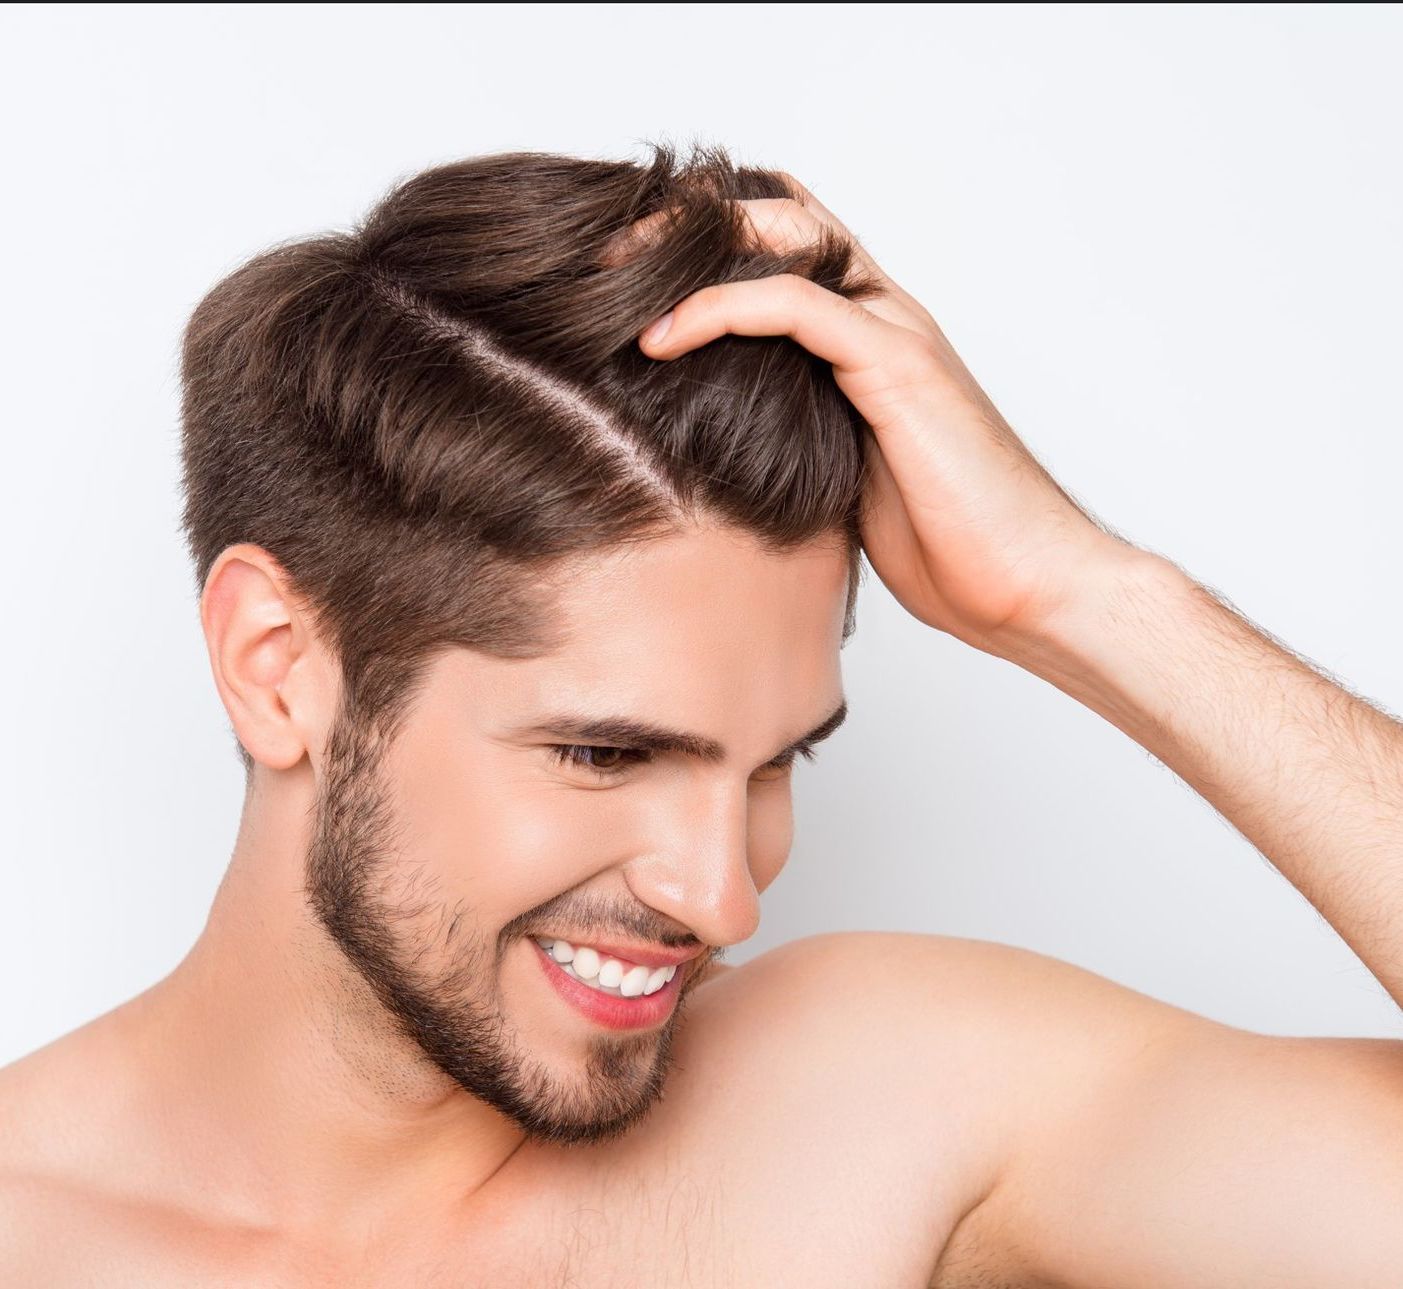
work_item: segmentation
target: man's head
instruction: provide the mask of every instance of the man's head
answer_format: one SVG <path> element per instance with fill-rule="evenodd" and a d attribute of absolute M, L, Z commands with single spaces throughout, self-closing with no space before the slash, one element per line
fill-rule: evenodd
<path fill-rule="evenodd" d="M 395 188 L 354 231 L 283 245 L 245 264 L 206 296 L 188 326 L 183 360 L 185 517 L 219 689 L 231 716 L 255 801 L 309 792 L 305 895 L 316 924 L 396 1028 L 445 1074 L 533 1134 L 560 1142 L 601 1140 L 627 1129 L 657 1099 L 687 989 L 710 954 L 754 932 L 758 897 L 786 860 L 792 829 L 787 768 L 798 742 L 842 701 L 837 652 L 854 627 L 864 429 L 824 365 L 786 337 L 726 337 L 668 364 L 647 359 L 634 342 L 647 321 L 702 285 L 798 271 L 853 299 L 865 293 L 846 244 L 832 240 L 782 256 L 753 246 L 732 200 L 789 195 L 780 175 L 734 167 L 714 149 L 682 165 L 663 147 L 648 166 L 525 153 L 479 158 L 429 171 Z M 564 1000 L 537 939 L 687 950 L 668 1018 L 637 1030 L 606 1029 Z M 623 260 L 609 252 L 618 233 L 655 211 L 665 222 Z M 679 731 L 693 740 L 650 750 L 617 720 Z"/>

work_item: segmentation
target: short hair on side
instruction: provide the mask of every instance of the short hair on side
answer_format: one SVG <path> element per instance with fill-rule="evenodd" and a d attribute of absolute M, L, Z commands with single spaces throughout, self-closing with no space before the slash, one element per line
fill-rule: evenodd
<path fill-rule="evenodd" d="M 687 522 L 724 522 L 780 552 L 829 534 L 846 547 L 850 567 L 843 642 L 852 634 L 862 566 L 860 507 L 867 475 L 862 419 L 836 385 L 831 366 L 788 337 L 726 335 L 672 361 L 650 360 L 636 343 L 647 323 L 702 286 L 794 273 L 855 301 L 880 291 L 856 260 L 851 240 L 827 228 L 813 245 L 779 254 L 756 243 L 737 200 L 794 196 L 782 172 L 735 164 L 722 147 L 695 143 L 684 159 L 670 143 L 650 143 L 647 161 L 608 161 L 537 152 L 491 153 L 436 166 L 396 182 L 353 228 L 280 243 L 244 262 L 203 296 L 185 328 L 181 352 L 182 525 L 200 590 L 221 550 L 248 541 L 268 551 L 342 668 L 342 714 L 390 739 L 429 657 L 452 645 L 523 659 L 559 648 L 550 607 L 552 580 L 576 556 L 677 531 Z M 605 253 L 615 236 L 654 211 L 661 223 L 623 258 Z"/>

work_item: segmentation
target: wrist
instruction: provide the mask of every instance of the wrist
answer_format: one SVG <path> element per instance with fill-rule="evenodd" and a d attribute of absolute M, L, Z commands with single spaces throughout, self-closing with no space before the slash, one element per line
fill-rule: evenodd
<path fill-rule="evenodd" d="M 1203 683 L 1198 663 L 1185 657 L 1185 640 L 1203 620 L 1198 584 L 1173 562 L 1157 554 L 1123 543 L 1086 562 L 1074 587 L 1036 627 L 1006 641 L 998 654 L 1051 684 L 1111 722 L 1160 758 L 1172 757 L 1174 713 L 1183 685 Z"/>
<path fill-rule="evenodd" d="M 987 650 L 1050 680 L 1094 670 L 1114 655 L 1117 643 L 1128 633 L 1153 629 L 1153 621 L 1191 591 L 1193 579 L 1169 559 L 1117 539 L 1111 539 L 1078 564 L 1075 580 L 1057 599 L 1055 605 L 1037 619 L 1002 634 Z"/>

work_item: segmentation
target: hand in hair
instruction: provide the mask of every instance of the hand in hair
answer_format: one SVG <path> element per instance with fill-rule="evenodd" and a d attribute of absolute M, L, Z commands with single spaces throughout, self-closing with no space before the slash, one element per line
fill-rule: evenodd
<path fill-rule="evenodd" d="M 665 334 L 654 334 L 662 319 L 641 334 L 640 346 L 651 358 L 671 359 L 723 335 L 787 335 L 833 365 L 836 383 L 867 423 L 866 449 L 870 476 L 863 502 L 862 539 L 870 563 L 897 600 L 918 619 L 987 652 L 998 652 L 1012 640 L 1036 639 L 1088 587 L 1146 555 L 1083 510 L 1035 459 L 981 389 L 929 313 L 880 269 L 859 243 L 857 260 L 883 283 L 883 294 L 856 303 L 801 276 L 786 274 L 701 288 L 674 306 Z M 856 242 L 851 233 L 803 186 L 787 175 L 796 197 L 739 202 L 755 235 L 765 246 L 784 251 L 814 240 L 824 223 Z M 631 226 L 630 235 L 645 238 L 650 217 Z"/>

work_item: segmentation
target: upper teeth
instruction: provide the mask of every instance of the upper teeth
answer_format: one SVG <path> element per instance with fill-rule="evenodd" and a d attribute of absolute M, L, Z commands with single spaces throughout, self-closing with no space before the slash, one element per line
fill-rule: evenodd
<path fill-rule="evenodd" d="M 676 964 L 654 968 L 629 963 L 602 955 L 598 950 L 586 945 L 576 947 L 565 941 L 537 937 L 536 942 L 569 974 L 600 991 L 627 997 L 652 994 L 669 982 L 677 972 Z"/>

